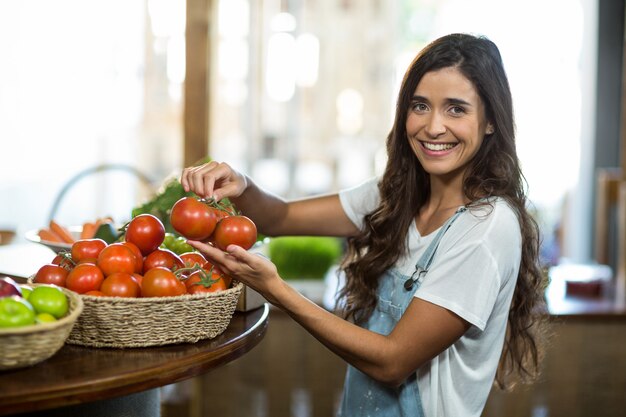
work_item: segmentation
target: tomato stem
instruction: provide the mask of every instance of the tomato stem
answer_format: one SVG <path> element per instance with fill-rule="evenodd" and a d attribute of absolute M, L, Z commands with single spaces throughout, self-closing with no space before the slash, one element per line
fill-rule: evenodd
<path fill-rule="evenodd" d="M 71 270 L 75 265 L 76 267 L 77 263 L 72 257 L 70 252 L 66 251 L 62 251 L 57 254 L 60 256 L 66 261 L 70 263 L 72 265 L 63 264 L 63 262 L 60 262 L 59 265 L 68 270 Z"/>
<path fill-rule="evenodd" d="M 198 200 L 204 203 L 213 208 L 215 208 L 228 214 L 229 215 L 236 215 L 240 214 L 239 210 L 227 199 L 218 201 L 211 197 L 210 199 L 205 199 Z"/>
<path fill-rule="evenodd" d="M 121 241 L 123 237 L 125 237 L 128 227 L 131 221 L 129 221 L 127 222 L 119 228 L 116 230 L 119 232 L 118 241 Z"/>
<path fill-rule="evenodd" d="M 197 263 L 192 267 L 187 267 L 178 269 L 174 272 L 183 282 L 190 278 L 192 274 L 197 273 L 199 274 L 200 280 L 192 285 L 200 285 L 204 287 L 209 288 L 215 283 L 216 283 L 223 277 L 220 273 L 217 279 L 212 279 L 213 272 L 215 267 L 211 265 L 211 269 L 208 271 L 201 267 Z M 180 275 L 184 272 L 190 272 L 189 274 L 180 278 Z"/>

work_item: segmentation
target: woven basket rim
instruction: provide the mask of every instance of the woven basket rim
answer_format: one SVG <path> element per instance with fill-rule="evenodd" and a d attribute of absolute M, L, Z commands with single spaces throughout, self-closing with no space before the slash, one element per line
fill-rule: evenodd
<path fill-rule="evenodd" d="M 239 288 L 243 286 L 243 283 L 240 282 L 228 289 L 214 292 L 207 292 L 192 294 L 185 294 L 177 296 L 149 297 L 126 297 L 104 296 L 98 296 L 82 294 L 79 296 L 90 301 L 100 300 L 109 302 L 137 304 L 148 303 L 169 303 L 184 300 L 190 300 L 226 296 L 232 293 L 239 291 Z"/>
<path fill-rule="evenodd" d="M 73 300 L 74 308 L 69 311 L 69 314 L 53 322 L 42 323 L 38 323 L 26 326 L 4 328 L 0 329 L 0 337 L 4 336 L 43 332 L 51 331 L 76 321 L 78 317 L 82 312 L 84 304 L 79 294 L 78 294 L 66 288 L 55 286 L 60 289 L 69 297 Z M 52 285 L 50 284 L 28 283 L 32 286 L 39 286 Z"/>
<path fill-rule="evenodd" d="M 185 294 L 177 296 L 151 297 L 122 297 L 94 295 L 79 294 L 71 291 L 64 287 L 59 287 L 79 296 L 77 297 L 81 299 L 86 299 L 90 301 L 99 300 L 107 301 L 136 303 L 155 302 L 161 302 L 181 300 L 198 299 L 214 297 L 221 297 L 238 291 L 244 284 L 241 282 L 233 281 L 233 286 L 225 290 L 210 292 L 204 292 L 193 294 Z M 27 283 L 29 285 L 42 285 L 34 282 L 34 274 L 28 278 Z"/>

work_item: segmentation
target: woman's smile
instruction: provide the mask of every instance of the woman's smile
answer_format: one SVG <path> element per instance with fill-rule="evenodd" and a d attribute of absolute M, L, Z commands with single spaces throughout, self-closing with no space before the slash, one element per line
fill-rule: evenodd
<path fill-rule="evenodd" d="M 449 154 L 451 150 L 455 148 L 458 144 L 458 142 L 454 143 L 446 142 L 437 142 L 419 141 L 427 155 L 437 156 L 441 156 Z"/>

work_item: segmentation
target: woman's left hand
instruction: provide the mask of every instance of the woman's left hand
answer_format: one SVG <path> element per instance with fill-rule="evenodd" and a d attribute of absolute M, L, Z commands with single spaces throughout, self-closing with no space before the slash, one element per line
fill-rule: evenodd
<path fill-rule="evenodd" d="M 234 245 L 229 245 L 225 252 L 208 244 L 197 241 L 188 240 L 188 243 L 205 255 L 208 261 L 214 265 L 229 277 L 241 282 L 257 291 L 267 299 L 271 304 L 276 304 L 276 299 L 272 296 L 283 282 L 278 274 L 276 266 L 269 260 L 261 255 L 248 252 L 240 246 Z"/>

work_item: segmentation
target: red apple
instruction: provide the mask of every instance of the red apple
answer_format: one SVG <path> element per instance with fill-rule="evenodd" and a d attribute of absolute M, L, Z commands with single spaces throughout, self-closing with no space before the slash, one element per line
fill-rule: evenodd
<path fill-rule="evenodd" d="M 0 297 L 3 297 L 15 295 L 20 296 L 22 295 L 21 290 L 18 284 L 12 279 L 8 277 L 2 277 L 0 280 Z"/>

